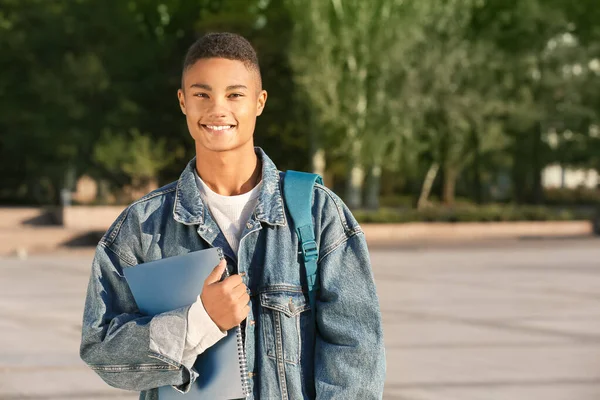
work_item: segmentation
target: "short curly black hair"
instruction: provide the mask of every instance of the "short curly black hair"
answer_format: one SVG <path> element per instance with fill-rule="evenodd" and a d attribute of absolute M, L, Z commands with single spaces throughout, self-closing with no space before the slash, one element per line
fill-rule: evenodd
<path fill-rule="evenodd" d="M 200 59 L 215 58 L 222 58 L 240 61 L 244 63 L 246 67 L 256 72 L 258 77 L 259 88 L 262 88 L 262 82 L 257 53 L 249 41 L 243 37 L 237 34 L 225 32 L 220 32 L 216 33 L 208 33 L 198 39 L 191 45 L 186 54 L 183 65 L 182 78 L 182 87 L 183 85 L 183 74 Z"/>

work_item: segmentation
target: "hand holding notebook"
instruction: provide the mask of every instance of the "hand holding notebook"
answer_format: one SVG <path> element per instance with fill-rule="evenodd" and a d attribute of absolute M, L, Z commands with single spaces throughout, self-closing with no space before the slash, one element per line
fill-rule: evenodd
<path fill-rule="evenodd" d="M 250 299 L 247 292 L 247 288 L 239 275 L 233 275 L 221 280 L 222 275 L 226 270 L 226 262 L 223 259 L 219 264 L 209 275 L 206 279 L 202 290 L 201 299 L 207 313 L 219 328 L 222 331 L 226 331 L 238 325 L 247 317 L 249 310 L 248 304 Z"/>

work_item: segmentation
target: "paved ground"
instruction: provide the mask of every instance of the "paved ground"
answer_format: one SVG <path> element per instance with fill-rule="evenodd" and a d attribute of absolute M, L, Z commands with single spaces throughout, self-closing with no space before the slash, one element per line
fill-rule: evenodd
<path fill-rule="evenodd" d="M 481 244 L 432 246 L 406 245 L 400 248 L 373 249 L 372 256 L 382 307 L 385 329 L 388 366 L 385 400 L 594 400 L 600 398 L 600 240 L 564 240 L 518 241 Z M 47 399 L 136 399 L 136 395 L 111 389 L 85 367 L 78 357 L 81 313 L 91 254 L 86 252 L 31 257 L 26 260 L 0 258 L 0 400 Z"/>

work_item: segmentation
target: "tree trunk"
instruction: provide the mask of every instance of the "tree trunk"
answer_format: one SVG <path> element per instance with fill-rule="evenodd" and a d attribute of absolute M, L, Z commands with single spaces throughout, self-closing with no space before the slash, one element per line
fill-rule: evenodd
<path fill-rule="evenodd" d="M 362 207 L 362 196 L 364 176 L 364 169 L 361 162 L 361 143 L 356 139 L 354 139 L 348 164 L 348 174 L 346 190 L 346 202 L 349 208 L 355 209 Z"/>
<path fill-rule="evenodd" d="M 325 151 L 323 148 L 315 148 L 312 154 L 311 160 L 313 173 L 319 174 L 321 177 L 325 177 L 326 162 Z"/>
<path fill-rule="evenodd" d="M 431 192 L 431 190 L 439 169 L 439 164 L 434 161 L 429 168 L 424 180 L 421 192 L 418 200 L 417 207 L 419 209 L 423 209 L 428 203 L 429 196 Z"/>
<path fill-rule="evenodd" d="M 527 187 L 528 165 L 529 153 L 527 147 L 529 143 L 525 140 L 526 135 L 519 131 L 513 132 L 514 138 L 514 143 L 511 150 L 513 162 L 511 173 L 513 198 L 517 204 L 522 204 L 527 202 Z"/>
<path fill-rule="evenodd" d="M 380 165 L 372 165 L 369 171 L 367 184 L 366 203 L 366 207 L 369 209 L 375 210 L 379 208 L 380 204 L 379 203 L 381 184 L 381 179 L 382 169 Z"/>
<path fill-rule="evenodd" d="M 458 171 L 456 167 L 452 166 L 447 166 L 444 170 L 443 195 L 443 203 L 448 206 L 454 205 L 455 199 L 455 193 L 456 181 L 458 177 Z"/>
<path fill-rule="evenodd" d="M 309 138 L 310 138 L 309 146 L 311 158 L 311 164 L 312 172 L 318 174 L 324 178 L 326 165 L 326 155 L 325 150 L 322 145 L 322 143 L 317 134 L 318 127 L 311 116 L 310 119 L 310 125 L 311 125 Z"/>
<path fill-rule="evenodd" d="M 532 167 L 532 199 L 534 204 L 541 204 L 543 200 L 542 173 L 543 156 L 542 153 L 542 135 L 543 125 L 540 121 L 539 129 L 535 129 L 533 137 Z"/>
<path fill-rule="evenodd" d="M 479 156 L 476 156 L 476 160 L 474 164 L 474 182 L 475 202 L 481 205 L 484 199 L 482 179 L 481 163 L 480 162 Z"/>
<path fill-rule="evenodd" d="M 481 163 L 480 139 L 476 128 L 473 128 L 471 133 L 472 135 L 472 142 L 474 154 L 473 165 L 473 186 L 475 202 L 478 204 L 483 204 L 482 176 L 481 167 L 482 161 Z"/>

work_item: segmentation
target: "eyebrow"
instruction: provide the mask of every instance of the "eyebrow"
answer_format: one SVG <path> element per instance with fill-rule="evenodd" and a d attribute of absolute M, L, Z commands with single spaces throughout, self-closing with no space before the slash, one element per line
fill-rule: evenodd
<path fill-rule="evenodd" d="M 212 91 L 212 87 L 210 85 L 199 83 L 195 83 L 190 85 L 190 88 L 197 88 L 204 89 L 210 91 Z"/>
<path fill-rule="evenodd" d="M 212 91 L 212 87 L 209 85 L 201 83 L 195 83 L 190 85 L 191 88 L 197 88 L 204 89 L 208 91 Z M 226 88 L 226 91 L 234 90 L 239 89 L 249 89 L 244 85 L 239 84 L 237 85 L 231 85 Z"/>
<path fill-rule="evenodd" d="M 227 91 L 231 90 L 242 89 L 249 89 L 244 85 L 239 84 L 237 85 L 231 85 L 226 88 Z"/>

